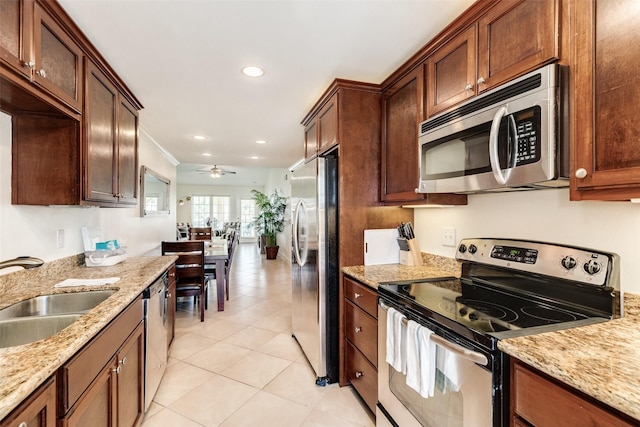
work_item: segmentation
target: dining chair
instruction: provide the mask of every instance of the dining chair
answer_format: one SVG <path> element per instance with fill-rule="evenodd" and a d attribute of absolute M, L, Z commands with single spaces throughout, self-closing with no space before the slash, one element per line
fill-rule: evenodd
<path fill-rule="evenodd" d="M 208 285 L 205 279 L 204 262 L 204 241 L 190 241 L 168 242 L 162 241 L 162 255 L 177 255 L 178 259 L 175 264 L 176 268 L 176 297 L 181 297 L 194 296 L 194 299 L 199 299 L 201 323 L 204 319 L 204 311 L 207 307 L 207 301 Z"/>
<path fill-rule="evenodd" d="M 212 239 L 212 227 L 191 227 L 189 230 L 189 240 L 201 240 L 208 241 Z"/>
<path fill-rule="evenodd" d="M 229 300 L 229 274 L 234 253 L 236 248 L 239 241 L 239 233 L 233 231 L 228 242 L 228 257 L 225 263 L 225 271 L 223 272 L 225 279 L 225 286 L 226 300 Z M 212 280 L 216 278 L 217 273 L 215 264 L 205 264 L 205 274 L 208 280 Z"/>

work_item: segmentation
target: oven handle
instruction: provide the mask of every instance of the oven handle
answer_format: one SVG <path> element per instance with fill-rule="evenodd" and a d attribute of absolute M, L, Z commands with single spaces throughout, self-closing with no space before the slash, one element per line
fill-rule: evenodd
<path fill-rule="evenodd" d="M 486 356 L 482 354 L 453 343 L 438 335 L 432 332 L 430 339 L 440 346 L 450 351 L 458 356 L 480 365 L 485 366 L 488 364 L 488 360 Z M 389 307 L 383 302 L 379 300 L 379 305 L 383 310 L 388 311 Z M 406 318 L 402 319 L 405 324 L 408 322 Z"/>

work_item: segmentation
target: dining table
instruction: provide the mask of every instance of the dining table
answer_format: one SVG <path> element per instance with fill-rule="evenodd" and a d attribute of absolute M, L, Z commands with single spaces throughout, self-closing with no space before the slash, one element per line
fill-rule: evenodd
<path fill-rule="evenodd" d="M 225 272 L 226 264 L 229 258 L 228 247 L 228 243 L 227 239 L 214 237 L 211 241 L 206 241 L 204 246 L 205 251 L 204 258 L 205 264 L 215 265 L 216 271 L 216 281 L 217 309 L 219 311 L 224 311 L 225 291 Z"/>

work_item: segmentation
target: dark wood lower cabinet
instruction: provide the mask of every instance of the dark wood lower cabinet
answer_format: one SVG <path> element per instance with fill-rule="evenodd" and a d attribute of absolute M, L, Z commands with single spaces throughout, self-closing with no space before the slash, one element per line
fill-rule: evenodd
<path fill-rule="evenodd" d="M 359 350 L 347 341 L 346 348 L 346 371 L 348 379 L 367 405 L 371 411 L 375 413 L 378 395 L 377 392 L 377 370 Z"/>
<path fill-rule="evenodd" d="M 56 427 L 56 384 L 55 377 L 51 377 L 4 419 L 0 423 L 0 427 Z"/>

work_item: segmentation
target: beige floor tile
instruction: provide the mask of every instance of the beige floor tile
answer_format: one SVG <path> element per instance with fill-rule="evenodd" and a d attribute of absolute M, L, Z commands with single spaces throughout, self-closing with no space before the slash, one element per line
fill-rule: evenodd
<path fill-rule="evenodd" d="M 327 391 L 326 387 L 320 387 L 315 384 L 316 377 L 312 369 L 308 366 L 297 363 L 293 363 L 265 387 L 264 390 L 279 396 L 307 406 L 312 406 L 322 398 Z"/>
<path fill-rule="evenodd" d="M 293 361 L 297 361 L 304 357 L 302 350 L 296 340 L 292 337 L 290 333 L 281 333 L 258 348 L 258 351 L 281 358 Z"/>
<path fill-rule="evenodd" d="M 261 353 L 252 351 L 245 357 L 221 372 L 219 374 L 258 388 L 262 388 L 270 382 L 292 363 L 290 361 Z"/>
<path fill-rule="evenodd" d="M 369 427 L 374 427 L 375 424 L 372 420 L 365 424 L 357 423 L 347 420 L 338 413 L 329 412 L 318 410 L 313 410 L 306 420 L 301 425 L 301 427 L 360 427 L 364 426 Z"/>
<path fill-rule="evenodd" d="M 340 414 L 342 419 L 350 421 L 360 425 L 369 425 L 373 416 L 367 408 L 362 400 L 356 394 L 352 387 L 339 387 L 338 384 L 333 384 L 327 387 L 327 391 L 320 401 L 316 405 L 313 409 L 333 413 Z"/>
<path fill-rule="evenodd" d="M 258 426 L 263 427 L 291 427 L 300 426 L 311 410 L 304 406 L 279 397 L 266 392 L 261 391 L 252 398 L 242 407 L 223 423 L 221 426 L 226 427 L 254 427 Z"/>
<path fill-rule="evenodd" d="M 187 418 L 168 409 L 164 408 L 156 414 L 143 422 L 142 427 L 201 427 L 201 425 Z"/>
<path fill-rule="evenodd" d="M 292 329 L 291 320 L 291 315 L 290 313 L 286 315 L 282 314 L 275 313 L 268 316 L 262 319 L 257 323 L 255 325 L 261 328 L 271 330 L 277 332 L 287 332 L 291 333 Z"/>
<path fill-rule="evenodd" d="M 161 411 L 161 410 L 165 408 L 161 405 L 155 402 L 151 402 L 151 403 L 145 414 L 145 416 L 143 420 L 143 422 L 147 419 L 151 417 Z"/>
<path fill-rule="evenodd" d="M 216 343 L 218 341 L 192 333 L 187 333 L 187 334 L 175 336 L 173 343 L 169 351 L 169 356 L 172 358 L 182 360 Z"/>
<path fill-rule="evenodd" d="M 203 324 L 202 326 L 190 332 L 212 339 L 220 341 L 225 339 L 238 332 L 243 329 L 248 328 L 247 324 L 240 322 L 236 322 L 224 319 L 211 319 Z"/>
<path fill-rule="evenodd" d="M 221 376 L 218 376 L 194 389 L 190 392 L 170 405 L 170 409 L 205 426 L 217 426 L 234 413 L 259 391 L 258 389 L 247 385 Z"/>
<path fill-rule="evenodd" d="M 215 374 L 206 370 L 186 363 L 181 361 L 174 364 L 166 369 L 160 385 L 156 394 L 153 400 L 163 406 L 167 406 L 193 389 L 203 383 L 213 378 Z"/>
<path fill-rule="evenodd" d="M 202 351 L 191 356 L 185 360 L 185 362 L 209 371 L 218 373 L 223 371 L 249 354 L 252 350 L 223 342 L 219 342 Z"/>
<path fill-rule="evenodd" d="M 232 344 L 254 350 L 256 350 L 263 345 L 278 335 L 278 333 L 273 331 L 268 330 L 255 327 L 248 327 L 227 338 L 222 341 Z"/>

